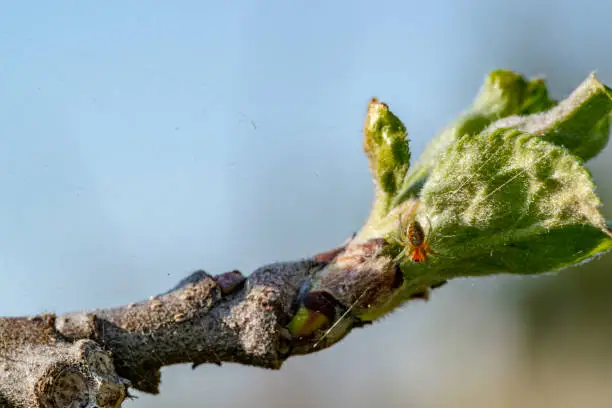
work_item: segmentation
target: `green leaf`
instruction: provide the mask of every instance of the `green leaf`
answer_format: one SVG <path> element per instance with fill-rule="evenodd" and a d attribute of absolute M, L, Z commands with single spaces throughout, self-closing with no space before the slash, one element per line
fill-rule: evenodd
<path fill-rule="evenodd" d="M 388 211 L 391 201 L 395 196 L 409 168 L 410 158 L 406 129 L 402 122 L 390 111 L 387 105 L 373 98 L 369 104 L 364 127 L 364 149 L 369 161 L 370 167 L 376 188 L 376 195 L 373 216 L 384 216 Z"/>
<path fill-rule="evenodd" d="M 518 115 L 527 115 L 547 111 L 553 107 L 558 103 L 549 97 L 545 81 L 543 78 L 534 78 L 527 82 L 525 94 L 518 110 Z"/>
<path fill-rule="evenodd" d="M 408 198 L 417 194 L 431 169 L 439 159 L 440 155 L 459 138 L 465 135 L 477 135 L 496 120 L 513 115 L 525 115 L 544 111 L 554 106 L 556 102 L 549 98 L 545 82 L 541 77 L 529 80 L 520 75 L 508 70 L 496 70 L 489 74 L 470 108 L 455 121 L 447 127 L 435 138 L 430 143 L 403 183 L 400 191 L 392 204 L 397 205 Z"/>
<path fill-rule="evenodd" d="M 448 149 L 435 166 L 423 188 L 421 202 L 417 217 L 425 226 L 430 222 L 432 226 L 428 239 L 434 254 L 424 264 L 418 265 L 404 261 L 403 269 L 408 280 L 426 276 L 430 279 L 485 275 L 497 273 L 534 274 L 556 270 L 581 262 L 612 248 L 612 238 L 599 211 L 601 204 L 589 175 L 579 159 L 563 148 L 534 136 L 510 129 L 497 129 L 490 134 L 484 133 L 475 137 L 464 137 Z"/>
<path fill-rule="evenodd" d="M 498 273 L 535 274 L 554 271 L 592 259 L 612 248 L 612 223 L 606 222 L 600 213 L 601 204 L 590 176 L 583 163 L 601 150 L 608 140 L 612 107 L 609 90 L 592 75 L 566 100 L 556 107 L 549 97 L 543 79 L 527 80 L 509 71 L 495 71 L 489 77 L 469 111 L 437 138 L 408 175 L 409 154 L 404 124 L 384 104 L 372 99 L 366 120 L 364 144 L 376 186 L 376 200 L 371 216 L 340 254 L 307 280 L 299 308 L 289 326 L 289 332 L 300 339 L 298 349 L 306 352 L 318 347 L 326 347 L 340 340 L 351 328 L 374 320 L 412 299 L 427 299 L 430 290 L 456 277 L 493 275 Z M 419 223 L 424 231 L 423 243 L 419 243 Z M 407 225 L 416 220 L 418 225 L 407 231 Z M 425 253 L 424 257 L 413 256 L 416 249 Z M 533 115 L 548 108 L 548 113 Z"/>
<path fill-rule="evenodd" d="M 523 117 L 517 116 L 509 117 L 495 122 L 488 131 L 511 127 L 540 137 L 567 148 L 574 154 L 586 161 L 598 154 L 607 144 L 610 132 L 610 115 L 612 111 L 612 90 L 599 81 L 594 74 L 591 74 L 570 96 L 554 108 L 546 112 Z"/>

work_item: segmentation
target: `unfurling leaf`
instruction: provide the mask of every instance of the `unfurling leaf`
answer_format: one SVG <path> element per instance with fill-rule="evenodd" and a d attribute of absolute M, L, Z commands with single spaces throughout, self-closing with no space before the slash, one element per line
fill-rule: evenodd
<path fill-rule="evenodd" d="M 365 126 L 365 147 L 376 187 L 376 199 L 371 216 L 345 249 L 309 281 L 305 299 L 289 328 L 294 335 L 311 336 L 317 346 L 326 347 L 338 341 L 353 327 L 379 318 L 410 299 L 427 299 L 430 290 L 453 278 L 507 273 L 527 275 L 554 271 L 586 261 L 612 249 L 612 231 L 600 212 L 601 203 L 584 162 L 601 151 L 608 141 L 612 111 L 611 91 L 592 75 L 569 97 L 558 105 L 550 99 L 543 79 L 528 80 L 509 71 L 494 71 L 488 78 L 471 108 L 432 142 L 408 174 L 410 157 L 405 127 L 385 104 L 371 100 Z"/>
<path fill-rule="evenodd" d="M 369 161 L 371 171 L 376 188 L 375 206 L 372 212 L 374 216 L 383 216 L 388 212 L 391 201 L 395 198 L 409 168 L 410 162 L 410 154 L 405 126 L 389 109 L 387 105 L 374 98 L 369 102 L 364 128 L 364 149 Z"/>
<path fill-rule="evenodd" d="M 601 204 L 589 175 L 579 159 L 563 148 L 534 136 L 510 129 L 499 129 L 490 134 L 484 133 L 475 137 L 465 137 L 450 147 L 433 169 L 422 191 L 419 216 L 431 222 L 430 244 L 436 253 L 424 267 L 440 278 L 485 275 L 498 273 L 533 274 L 551 271 L 576 264 L 612 247 L 612 238 L 599 211 Z"/>
<path fill-rule="evenodd" d="M 598 154 L 608 142 L 610 131 L 610 113 L 612 109 L 612 90 L 599 81 L 594 74 L 591 74 L 570 96 L 554 108 L 542 113 L 522 117 L 514 116 L 495 122 L 488 131 L 504 128 L 514 128 L 538 136 L 555 144 L 568 148 L 572 153 L 586 161 Z"/>
<path fill-rule="evenodd" d="M 556 104 L 549 96 L 544 79 L 538 78 L 528 80 L 519 74 L 506 70 L 497 70 L 490 73 L 487 77 L 471 107 L 431 141 L 404 181 L 401 190 L 392 204 L 397 205 L 411 196 L 416 196 L 431 169 L 440 158 L 442 153 L 457 140 L 465 135 L 477 135 L 492 123 L 501 118 L 516 115 L 527 115 L 548 110 Z"/>

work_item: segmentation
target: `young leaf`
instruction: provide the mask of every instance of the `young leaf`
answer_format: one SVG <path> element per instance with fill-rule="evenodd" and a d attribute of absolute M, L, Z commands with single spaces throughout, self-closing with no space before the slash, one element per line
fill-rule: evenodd
<path fill-rule="evenodd" d="M 410 158 L 406 129 L 402 122 L 390 111 L 387 105 L 373 98 L 369 104 L 364 127 L 364 149 L 368 158 L 376 190 L 375 204 L 372 212 L 372 216 L 384 216 L 388 211 L 391 201 L 395 196 L 409 168 Z"/>
<path fill-rule="evenodd" d="M 365 148 L 377 188 L 377 196 L 372 215 L 339 256 L 311 278 L 305 295 L 310 297 L 289 327 L 292 334 L 315 336 L 317 345 L 327 346 L 341 339 L 354 325 L 372 321 L 411 299 L 427 299 L 430 290 L 455 277 L 492 275 L 497 273 L 534 274 L 558 270 L 590 259 L 612 249 L 612 230 L 599 211 L 601 204 L 583 161 L 599 152 L 607 142 L 612 108 L 609 90 L 592 75 L 566 101 L 542 115 L 530 115 L 554 106 L 542 80 L 525 81 L 523 77 L 507 71 L 497 71 L 491 74 L 469 112 L 435 140 L 415 169 L 405 178 L 401 190 L 398 184 L 407 173 L 409 156 L 404 125 L 384 105 L 375 100 L 370 103 L 365 129 Z M 312 302 L 320 298 L 333 300 L 334 309 L 325 310 L 323 302 Z M 491 125 L 497 118 L 514 114 L 529 115 L 502 120 Z M 331 324 L 322 336 L 317 335 Z M 415 197 L 417 184 L 420 198 Z"/>
<path fill-rule="evenodd" d="M 535 136 L 510 129 L 498 129 L 489 134 L 484 133 L 475 137 L 464 137 L 448 149 L 433 169 L 424 187 L 418 216 L 431 222 L 430 245 L 436 253 L 421 267 L 406 265 L 407 279 L 426 273 L 434 278 L 485 275 L 500 273 L 533 274 L 557 270 L 586 260 L 612 247 L 612 238 L 599 211 L 601 204 L 587 170 L 583 167 L 580 160 L 565 149 Z"/>
<path fill-rule="evenodd" d="M 512 127 L 537 136 L 556 144 L 567 147 L 572 153 L 586 161 L 598 154 L 607 144 L 610 132 L 610 114 L 612 110 L 612 90 L 599 81 L 594 74 L 591 74 L 570 96 L 554 108 L 546 112 L 522 117 L 514 116 L 500 120 L 491 125 L 489 132 L 496 129 Z"/>
<path fill-rule="evenodd" d="M 545 82 L 542 78 L 528 80 L 520 75 L 508 70 L 495 70 L 488 75 L 478 95 L 469 109 L 431 141 L 426 149 L 404 181 L 401 190 L 397 195 L 393 203 L 394 207 L 419 191 L 432 166 L 438 161 L 441 154 L 458 139 L 465 135 L 477 135 L 496 120 L 513 115 L 525 115 L 544 111 L 554 106 L 556 102 L 549 98 Z"/>

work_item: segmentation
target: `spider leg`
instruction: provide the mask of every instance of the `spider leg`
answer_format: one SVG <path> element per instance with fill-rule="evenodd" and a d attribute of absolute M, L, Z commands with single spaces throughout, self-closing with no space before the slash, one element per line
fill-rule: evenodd
<path fill-rule="evenodd" d="M 400 253 L 394 258 L 394 263 L 399 263 L 397 262 L 401 261 L 402 257 L 406 256 L 408 248 L 409 247 L 404 247 Z"/>
<path fill-rule="evenodd" d="M 410 207 L 409 213 L 410 217 L 413 217 L 415 214 L 417 210 L 420 203 L 420 200 L 415 200 L 411 208 Z"/>
<path fill-rule="evenodd" d="M 389 238 L 395 242 L 397 244 L 401 246 L 404 246 L 404 242 L 400 239 L 397 239 L 399 238 L 393 235 L 390 235 Z"/>
<path fill-rule="evenodd" d="M 438 255 L 440 255 L 439 254 L 432 250 L 430 244 L 429 246 L 429 242 L 432 232 L 432 226 L 430 218 L 427 216 L 425 216 L 428 226 L 427 232 L 425 236 L 424 246 L 425 250 L 424 249 L 425 254 Z"/>
<path fill-rule="evenodd" d="M 400 239 L 402 242 L 406 242 L 405 231 L 405 229 L 402 222 L 402 215 L 400 211 L 399 216 L 399 227 Z"/>
<path fill-rule="evenodd" d="M 432 226 L 430 218 L 427 216 L 425 216 L 425 218 L 428 224 L 428 228 L 427 230 L 426 237 L 429 237 L 432 231 Z"/>

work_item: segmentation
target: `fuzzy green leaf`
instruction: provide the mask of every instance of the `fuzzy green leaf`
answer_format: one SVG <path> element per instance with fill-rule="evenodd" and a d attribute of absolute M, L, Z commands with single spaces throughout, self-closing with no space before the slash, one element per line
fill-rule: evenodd
<path fill-rule="evenodd" d="M 540 137 L 567 148 L 574 154 L 586 161 L 598 154 L 608 142 L 610 131 L 610 114 L 612 110 L 612 90 L 599 81 L 594 74 L 591 74 L 570 96 L 554 108 L 546 112 L 522 117 L 518 116 L 509 117 L 495 122 L 488 131 L 511 127 Z"/>
<path fill-rule="evenodd" d="M 325 347 L 338 341 L 354 326 L 377 319 L 410 299 L 427 299 L 429 291 L 456 277 L 493 275 L 498 273 L 535 274 L 554 271 L 586 261 L 612 249 L 612 223 L 606 222 L 600 213 L 601 204 L 583 161 L 598 153 L 607 144 L 612 114 L 611 91 L 592 75 L 566 100 L 555 108 L 542 79 L 529 81 L 509 71 L 495 71 L 489 77 L 470 110 L 433 142 L 411 173 L 407 175 L 409 158 L 405 127 L 386 105 L 375 100 L 370 103 L 365 126 L 365 147 L 376 186 L 376 200 L 371 216 L 340 255 L 308 281 L 301 307 L 289 327 L 290 332 L 304 341 L 305 351 L 320 346 Z M 331 309 L 326 302 L 314 302 L 317 296 L 330 301 Z M 548 109 L 546 114 L 533 114 Z"/>
<path fill-rule="evenodd" d="M 465 135 L 477 135 L 496 120 L 513 115 L 526 115 L 544 111 L 554 106 L 556 102 L 549 98 L 545 82 L 542 78 L 528 80 L 520 75 L 508 70 L 496 70 L 489 74 L 470 108 L 455 121 L 444 129 L 437 137 L 432 140 L 405 180 L 393 204 L 397 205 L 411 196 L 416 195 L 431 169 L 439 159 L 440 155 L 459 138 Z"/>
<path fill-rule="evenodd" d="M 580 160 L 565 149 L 534 136 L 515 130 L 499 129 L 490 134 L 484 133 L 475 137 L 464 137 L 448 149 L 433 169 L 422 191 L 422 199 L 418 215 L 421 220 L 428 220 L 433 227 L 429 235 L 430 244 L 435 253 L 424 265 L 406 264 L 407 279 L 422 275 L 427 268 L 429 277 L 434 279 L 500 273 L 533 274 L 552 271 L 584 261 L 612 247 L 612 240 L 599 209 L 601 204 L 587 170 L 582 165 Z"/>
<path fill-rule="evenodd" d="M 409 168 L 410 158 L 406 129 L 402 122 L 390 111 L 387 105 L 378 101 L 374 98 L 370 101 L 364 126 L 364 149 L 369 161 L 371 171 L 376 187 L 376 194 L 375 205 L 372 215 L 383 216 L 387 213 L 391 203 L 403 181 Z"/>

